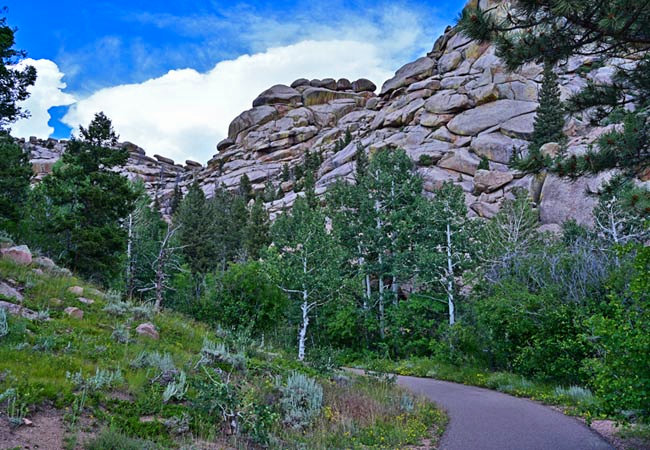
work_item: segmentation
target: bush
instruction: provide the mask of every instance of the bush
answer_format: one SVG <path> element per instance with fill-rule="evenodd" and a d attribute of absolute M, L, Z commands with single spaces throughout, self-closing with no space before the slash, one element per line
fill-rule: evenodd
<path fill-rule="evenodd" d="M 303 428 L 309 426 L 320 413 L 323 403 L 323 389 L 315 380 L 303 374 L 293 372 L 288 378 L 286 385 L 280 387 L 282 397 L 280 402 L 284 415 L 284 422 L 289 425 L 295 428 Z"/>
<path fill-rule="evenodd" d="M 131 438 L 113 429 L 105 429 L 96 437 L 88 442 L 84 446 L 85 450 L 150 450 L 157 449 L 158 446 L 149 441 Z"/>
<path fill-rule="evenodd" d="M 4 336 L 8 335 L 9 331 L 9 330 L 6 313 L 4 309 L 0 308 L 0 338 L 4 337 Z"/>
<path fill-rule="evenodd" d="M 198 365 L 220 363 L 224 363 L 230 365 L 235 369 L 242 370 L 246 369 L 246 358 L 244 354 L 240 353 L 231 353 L 224 343 L 216 343 L 206 338 L 204 341 L 201 351 L 201 358 L 197 364 Z"/>
<path fill-rule="evenodd" d="M 268 271 L 261 262 L 250 262 L 242 264 L 233 264 L 223 275 L 220 281 L 221 290 L 215 293 L 219 321 L 225 326 L 237 329 L 249 329 L 256 335 L 275 328 L 282 319 L 287 301 L 286 297 L 269 276 Z"/>

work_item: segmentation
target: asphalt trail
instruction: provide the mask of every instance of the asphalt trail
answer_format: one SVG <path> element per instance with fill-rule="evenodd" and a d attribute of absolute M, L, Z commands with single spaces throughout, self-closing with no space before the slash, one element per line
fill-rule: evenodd
<path fill-rule="evenodd" d="M 431 379 L 399 376 L 398 384 L 414 392 L 425 396 L 445 409 L 449 417 L 449 424 L 443 436 L 440 447 L 444 450 L 583 450 L 592 449 L 613 450 L 612 446 L 601 437 L 578 420 L 537 403 L 498 392 L 476 387 Z"/>

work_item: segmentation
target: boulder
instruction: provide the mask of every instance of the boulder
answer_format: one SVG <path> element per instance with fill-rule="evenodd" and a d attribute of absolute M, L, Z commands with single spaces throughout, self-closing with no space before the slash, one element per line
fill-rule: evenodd
<path fill-rule="evenodd" d="M 508 164 L 515 150 L 523 149 L 527 146 L 527 142 L 516 140 L 497 132 L 498 133 L 489 133 L 481 134 L 471 140 L 471 148 L 478 156 L 484 156 L 491 161 L 503 164 Z"/>
<path fill-rule="evenodd" d="M 234 145 L 235 141 L 233 139 L 229 138 L 225 138 L 217 144 L 217 150 L 221 152 Z"/>
<path fill-rule="evenodd" d="M 159 340 L 159 334 L 156 329 L 155 325 L 149 322 L 145 322 L 137 326 L 136 331 L 139 335 L 146 336 L 151 338 L 155 340 Z"/>
<path fill-rule="evenodd" d="M 438 70 L 441 74 L 452 71 L 458 67 L 463 58 L 461 52 L 457 51 L 453 51 L 442 56 L 438 61 Z"/>
<path fill-rule="evenodd" d="M 499 205 L 495 203 L 491 203 L 480 201 L 473 203 L 469 206 L 478 216 L 483 218 L 490 219 L 494 217 L 498 213 L 499 209 Z"/>
<path fill-rule="evenodd" d="M 20 316 L 29 320 L 34 320 L 38 318 L 38 313 L 32 310 L 16 304 L 3 301 L 0 301 L 0 309 L 4 309 L 8 313 L 16 316 Z"/>
<path fill-rule="evenodd" d="M 477 193 L 486 192 L 492 192 L 504 186 L 513 180 L 513 175 L 509 172 L 485 170 L 477 170 L 474 176 L 474 185 Z"/>
<path fill-rule="evenodd" d="M 0 280 L 0 296 L 10 299 L 13 299 L 22 302 L 24 298 L 20 292 L 13 287 L 6 283 Z"/>
<path fill-rule="evenodd" d="M 338 91 L 324 88 L 314 87 L 309 87 L 303 93 L 304 106 L 322 105 L 338 99 L 357 99 L 359 96 L 351 92 Z"/>
<path fill-rule="evenodd" d="M 542 156 L 547 156 L 551 158 L 555 158 L 558 154 L 560 152 L 561 148 L 560 144 L 554 142 L 550 142 L 545 144 L 540 147 L 540 152 Z"/>
<path fill-rule="evenodd" d="M 550 173 L 546 178 L 542 187 L 540 199 L 540 220 L 542 224 L 548 224 L 552 223 L 560 225 L 567 220 L 574 219 L 578 224 L 589 226 L 593 225 L 593 219 L 592 210 L 597 205 L 597 200 L 594 196 L 587 194 L 588 182 L 587 178 L 579 178 L 575 180 L 564 179 Z"/>
<path fill-rule="evenodd" d="M 80 286 L 72 286 L 67 289 L 67 291 L 70 293 L 76 296 L 82 296 L 84 292 L 84 288 Z"/>
<path fill-rule="evenodd" d="M 311 81 L 304 78 L 300 78 L 291 83 L 290 87 L 295 89 L 296 88 L 303 86 L 309 86 Z"/>
<path fill-rule="evenodd" d="M 313 87 L 319 87 L 332 90 L 336 90 L 337 86 L 337 81 L 332 78 L 324 78 L 326 79 L 319 80 L 312 84 Z"/>
<path fill-rule="evenodd" d="M 349 80 L 345 78 L 340 78 L 336 83 L 336 89 L 340 91 L 351 90 L 352 90 L 352 84 Z"/>
<path fill-rule="evenodd" d="M 470 153 L 466 148 L 462 148 L 457 150 L 446 153 L 438 163 L 439 167 L 474 176 L 480 162 L 476 155 Z"/>
<path fill-rule="evenodd" d="M 82 303 L 87 305 L 91 305 L 94 304 L 94 300 L 87 298 L 82 297 L 78 297 L 77 300 Z"/>
<path fill-rule="evenodd" d="M 438 92 L 427 100 L 425 104 L 425 109 L 429 112 L 439 114 L 449 113 L 465 109 L 470 106 L 469 99 L 465 94 L 459 94 L 453 90 L 445 90 Z"/>
<path fill-rule="evenodd" d="M 171 165 L 173 165 L 176 163 L 172 159 L 156 154 L 155 153 L 154 158 L 160 162 Z"/>
<path fill-rule="evenodd" d="M 501 132 L 506 135 L 514 138 L 529 139 L 532 137 L 536 113 L 531 113 L 516 117 L 515 117 L 505 122 L 501 127 Z"/>
<path fill-rule="evenodd" d="M 25 245 L 21 245 L 2 249 L 0 249 L 0 254 L 1 252 L 3 258 L 10 260 L 17 264 L 22 265 L 28 265 L 32 263 L 32 255 L 30 249 Z"/>
<path fill-rule="evenodd" d="M 539 104 L 531 102 L 505 99 L 481 105 L 477 107 L 466 111 L 456 116 L 449 122 L 448 127 L 453 133 L 467 136 L 476 135 L 481 132 L 488 129 L 502 124 L 515 117 L 534 112 Z"/>
<path fill-rule="evenodd" d="M 375 92 L 377 88 L 373 82 L 369 80 L 364 78 L 360 78 L 352 83 L 352 89 L 356 92 Z"/>
<path fill-rule="evenodd" d="M 67 315 L 73 318 L 78 319 L 83 319 L 84 313 L 84 311 L 76 307 L 66 307 L 64 311 Z"/>
<path fill-rule="evenodd" d="M 285 85 L 279 84 L 273 86 L 260 94 L 253 102 L 253 107 L 276 104 L 281 104 L 298 105 L 302 100 L 301 94 L 295 89 Z"/>
<path fill-rule="evenodd" d="M 41 256 L 39 257 L 33 258 L 33 264 L 34 264 L 43 269 L 49 270 L 53 270 L 57 268 L 56 264 L 51 259 L 46 257 Z"/>
<path fill-rule="evenodd" d="M 191 160 L 186 160 L 185 163 L 187 167 L 194 169 L 200 169 L 204 166 L 198 162 Z"/>
<path fill-rule="evenodd" d="M 229 124 L 228 137 L 234 141 L 238 134 L 247 129 L 255 125 L 262 125 L 274 119 L 279 115 L 277 111 L 274 107 L 267 105 L 253 108 L 242 113 Z"/>
<path fill-rule="evenodd" d="M 415 61 L 405 65 L 397 71 L 394 77 L 386 81 L 382 87 L 380 95 L 384 96 L 403 86 L 407 86 L 415 82 L 420 81 L 431 76 L 436 65 L 434 60 L 425 56 L 420 58 Z"/>

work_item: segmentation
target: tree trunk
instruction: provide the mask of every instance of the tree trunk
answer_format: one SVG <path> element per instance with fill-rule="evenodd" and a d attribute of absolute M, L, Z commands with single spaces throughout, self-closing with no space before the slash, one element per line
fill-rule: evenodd
<path fill-rule="evenodd" d="M 128 217 L 128 228 L 127 251 L 127 256 L 126 279 L 126 286 L 128 298 L 132 296 L 134 288 L 133 284 L 134 280 L 134 263 L 132 255 L 133 241 L 133 214 L 131 213 Z"/>
<path fill-rule="evenodd" d="M 383 274 L 380 273 L 378 283 L 379 281 L 379 302 L 378 306 L 379 310 L 380 332 L 380 336 L 383 340 L 385 337 L 385 316 L 384 293 L 385 289 L 384 285 Z M 379 259 L 380 268 L 384 260 L 380 254 Z"/>
<path fill-rule="evenodd" d="M 451 232 L 449 223 L 447 223 L 446 231 L 447 241 L 447 291 L 448 297 L 449 319 L 449 324 L 454 326 L 455 320 L 455 313 L 453 291 L 454 274 L 453 271 L 451 239 Z"/>
<path fill-rule="evenodd" d="M 305 345 L 307 330 L 309 323 L 309 307 L 307 301 L 307 291 L 303 291 L 303 302 L 301 306 L 302 316 L 302 321 L 299 333 L 298 348 L 298 357 L 299 361 L 303 361 L 305 357 Z"/>

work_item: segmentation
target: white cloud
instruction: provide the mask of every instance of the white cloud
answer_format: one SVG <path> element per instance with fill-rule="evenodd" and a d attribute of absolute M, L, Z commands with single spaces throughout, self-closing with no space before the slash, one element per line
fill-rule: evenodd
<path fill-rule="evenodd" d="M 307 40 L 293 45 L 271 48 L 264 52 L 220 62 L 211 70 L 202 74 L 192 69 L 174 70 L 160 77 L 137 84 L 123 85 L 100 90 L 73 105 L 63 119 L 64 123 L 74 128 L 88 123 L 96 112 L 102 111 L 111 119 L 122 140 L 131 141 L 143 147 L 149 154 L 158 153 L 180 161 L 193 159 L 204 162 L 214 154 L 216 143 L 226 136 L 229 122 L 241 112 L 251 107 L 252 100 L 262 91 L 275 84 L 282 83 L 287 84 L 298 78 L 346 77 L 352 80 L 365 77 L 379 83 L 392 76 L 393 70 L 387 67 L 381 47 L 373 44 L 351 40 L 335 40 L 319 41 Z"/>
<path fill-rule="evenodd" d="M 28 99 L 20 103 L 21 107 L 29 111 L 31 115 L 28 119 L 21 119 L 12 125 L 12 135 L 27 138 L 31 136 L 46 138 L 55 130 L 47 124 L 51 118 L 48 110 L 52 107 L 69 105 L 75 102 L 75 97 L 62 91 L 67 87 L 62 80 L 64 76 L 55 62 L 45 59 L 34 60 L 26 59 L 19 63 L 18 67 L 31 66 L 35 67 L 37 71 L 37 81 L 29 89 L 31 95 Z"/>

